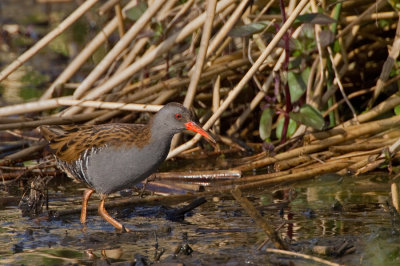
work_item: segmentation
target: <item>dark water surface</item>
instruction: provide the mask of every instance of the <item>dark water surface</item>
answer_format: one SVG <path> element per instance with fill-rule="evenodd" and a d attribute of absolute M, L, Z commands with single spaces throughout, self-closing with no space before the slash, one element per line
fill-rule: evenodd
<path fill-rule="evenodd" d="M 238 204 L 228 197 L 215 197 L 186 215 L 184 222 L 174 222 L 166 219 L 161 206 L 144 206 L 109 210 L 110 214 L 117 218 L 134 232 L 128 233 L 117 233 L 112 226 L 95 214 L 89 214 L 87 231 L 83 232 L 79 220 L 79 215 L 69 215 L 49 221 L 45 220 L 22 218 L 17 200 L 11 201 L 0 209 L 0 264 L 50 265 L 59 264 L 80 264 L 87 265 L 108 263 L 142 261 L 149 263 L 155 262 L 155 256 L 163 251 L 159 261 L 164 262 L 181 262 L 187 265 L 261 265 L 280 262 L 288 263 L 290 257 L 273 255 L 257 249 L 265 239 L 265 235 Z M 384 175 L 375 174 L 361 177 L 341 177 L 329 175 L 310 181 L 269 191 L 257 191 L 247 194 L 252 203 L 265 215 L 271 219 L 283 238 L 290 242 L 294 250 L 310 255 L 313 245 L 339 245 L 345 241 L 356 249 L 353 253 L 339 257 L 323 257 L 331 261 L 348 265 L 400 265 L 400 245 L 399 220 L 387 203 L 391 201 L 389 178 Z M 53 182 L 49 192 L 49 208 L 71 208 L 80 206 L 81 187 L 65 179 L 64 186 Z M 297 265 L 319 265 L 306 260 L 290 258 Z M 288 193 L 292 195 L 292 202 L 285 204 L 281 204 Z"/>

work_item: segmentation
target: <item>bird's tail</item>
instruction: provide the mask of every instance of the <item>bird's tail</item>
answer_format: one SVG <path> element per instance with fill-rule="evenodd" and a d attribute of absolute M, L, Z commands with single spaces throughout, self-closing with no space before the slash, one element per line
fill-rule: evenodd
<path fill-rule="evenodd" d="M 51 126 L 43 125 L 45 126 L 40 126 L 39 129 L 44 138 L 49 142 L 56 138 L 64 135 L 66 130 L 59 126 Z"/>

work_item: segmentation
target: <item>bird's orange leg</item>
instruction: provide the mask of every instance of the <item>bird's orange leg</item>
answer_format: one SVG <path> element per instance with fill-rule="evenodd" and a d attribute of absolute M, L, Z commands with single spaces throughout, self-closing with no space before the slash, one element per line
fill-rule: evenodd
<path fill-rule="evenodd" d="M 82 203 L 81 215 L 80 220 L 82 224 L 86 224 L 87 210 L 88 201 L 90 197 L 94 191 L 93 189 L 86 189 L 83 194 Z"/>
<path fill-rule="evenodd" d="M 129 232 L 131 231 L 129 229 L 124 227 L 123 225 L 108 214 L 104 206 L 106 196 L 102 195 L 100 203 L 98 209 L 99 214 L 107 221 L 119 230 Z"/>

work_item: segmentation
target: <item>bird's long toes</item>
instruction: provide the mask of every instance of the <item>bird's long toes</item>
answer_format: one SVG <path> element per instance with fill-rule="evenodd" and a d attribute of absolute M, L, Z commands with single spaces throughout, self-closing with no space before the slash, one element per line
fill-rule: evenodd
<path fill-rule="evenodd" d="M 122 224 L 121 232 L 124 233 L 131 232 L 131 230 L 123 225 Z"/>

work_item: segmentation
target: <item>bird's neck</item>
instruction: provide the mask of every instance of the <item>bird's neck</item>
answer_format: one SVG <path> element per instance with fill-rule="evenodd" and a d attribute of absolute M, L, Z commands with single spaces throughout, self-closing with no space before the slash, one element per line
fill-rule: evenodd
<path fill-rule="evenodd" d="M 149 121 L 149 122 L 147 126 L 149 127 L 151 135 L 151 141 L 152 141 L 160 145 L 162 143 L 168 143 L 168 147 L 169 147 L 171 140 L 173 136 L 176 132 L 172 131 L 167 123 L 168 122 L 156 115 Z"/>

